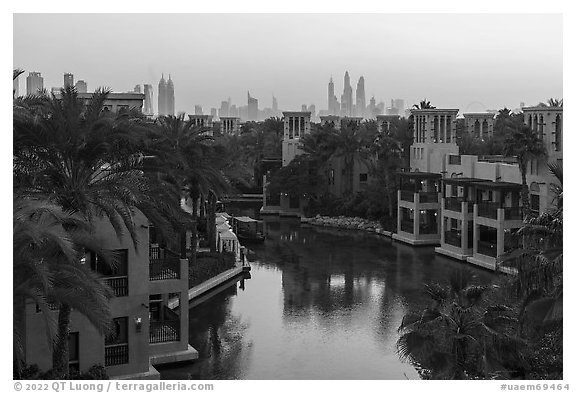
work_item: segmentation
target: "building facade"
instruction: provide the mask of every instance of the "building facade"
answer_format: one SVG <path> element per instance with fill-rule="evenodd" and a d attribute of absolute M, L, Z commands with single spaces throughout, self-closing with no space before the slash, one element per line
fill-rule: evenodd
<path fill-rule="evenodd" d="M 44 89 L 44 80 L 40 72 L 29 72 L 29 74 L 26 78 L 26 89 L 27 95 L 36 95 Z"/>
<path fill-rule="evenodd" d="M 426 109 L 412 111 L 414 118 L 414 143 L 411 147 L 410 172 L 399 174 L 397 234 L 393 238 L 413 245 L 424 244 L 439 244 L 435 252 L 492 270 L 496 269 L 497 258 L 515 246 L 513 233 L 523 225 L 521 198 L 522 178 L 516 157 L 460 155 L 454 138 L 455 130 L 450 125 L 454 120 L 458 110 Z M 533 129 L 543 141 L 548 153 L 546 157 L 529 162 L 526 176 L 530 194 L 530 208 L 538 215 L 556 202 L 551 186 L 556 180 L 547 168 L 548 163 L 562 164 L 562 137 L 563 111 L 561 107 L 527 107 L 523 109 L 525 123 Z M 490 130 L 489 123 L 491 114 L 472 114 L 465 118 L 470 130 L 481 130 L 478 136 L 482 137 L 484 130 Z"/>
<path fill-rule="evenodd" d="M 463 114 L 465 121 L 465 129 L 468 134 L 473 137 L 477 139 L 484 140 L 493 137 L 495 116 L 491 113 L 483 112 L 485 113 L 467 113 Z"/>
<path fill-rule="evenodd" d="M 240 131 L 240 118 L 236 117 L 220 117 L 221 129 L 222 134 L 225 135 L 239 135 Z"/>
<path fill-rule="evenodd" d="M 183 298 L 185 305 L 188 298 L 188 260 L 177 253 L 158 244 L 156 232 L 141 212 L 134 217 L 138 240 L 138 250 L 130 239 L 119 240 L 110 223 L 103 220 L 96 225 L 98 235 L 104 248 L 115 251 L 117 262 L 113 268 L 102 262 L 97 255 L 88 252 L 83 259 L 86 267 L 98 272 L 115 294 L 110 300 L 112 319 L 112 332 L 108 335 L 101 335 L 86 318 L 75 310 L 71 313 L 70 334 L 70 367 L 83 373 L 96 364 L 104 365 L 109 376 L 116 379 L 159 379 L 160 375 L 154 365 L 197 359 L 199 353 L 188 344 L 188 307 L 175 307 L 176 302 Z M 42 371 L 52 368 L 52 348 L 48 345 L 43 317 L 35 303 L 29 302 L 26 306 L 25 333 L 26 364 L 37 364 Z"/>

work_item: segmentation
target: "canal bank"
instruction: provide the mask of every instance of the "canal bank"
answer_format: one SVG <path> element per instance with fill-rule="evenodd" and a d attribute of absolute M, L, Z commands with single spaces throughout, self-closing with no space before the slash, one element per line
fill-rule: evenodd
<path fill-rule="evenodd" d="M 164 366 L 159 370 L 164 379 L 418 379 L 418 374 L 411 365 L 400 362 L 396 353 L 397 330 L 404 315 L 421 309 L 428 303 L 423 289 L 426 283 L 445 281 L 453 271 L 464 267 L 460 262 L 435 254 L 432 247 L 415 248 L 369 232 L 344 230 L 335 228 L 301 225 L 299 219 L 264 219 L 269 236 L 264 244 L 251 246 L 251 281 L 240 280 L 223 289 L 219 287 L 207 293 L 213 295 L 199 304 L 190 303 L 189 343 L 200 352 L 198 360 L 180 365 Z M 493 276 L 490 272 L 472 268 L 477 274 L 479 283 L 488 283 Z"/>

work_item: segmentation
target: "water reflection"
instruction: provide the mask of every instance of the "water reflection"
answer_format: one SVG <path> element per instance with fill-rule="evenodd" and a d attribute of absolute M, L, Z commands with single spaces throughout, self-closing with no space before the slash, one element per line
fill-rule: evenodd
<path fill-rule="evenodd" d="M 375 235 L 342 230 L 302 226 L 295 220 L 277 218 L 264 222 L 268 237 L 264 244 L 251 247 L 252 279 L 235 285 L 190 310 L 190 344 L 200 351 L 200 359 L 192 363 L 162 368 L 162 378 L 235 379 L 390 379 L 418 378 L 412 367 L 399 361 L 395 352 L 395 343 L 398 337 L 397 329 L 405 312 L 420 309 L 427 299 L 422 295 L 423 283 L 446 279 L 451 271 L 462 267 L 461 263 L 436 255 L 431 247 L 413 248 Z M 478 270 L 479 281 L 488 281 L 490 273 Z"/>

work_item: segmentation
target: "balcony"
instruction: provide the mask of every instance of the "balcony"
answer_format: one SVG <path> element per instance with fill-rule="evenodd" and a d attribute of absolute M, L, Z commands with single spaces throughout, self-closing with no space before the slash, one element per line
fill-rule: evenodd
<path fill-rule="evenodd" d="M 444 234 L 444 242 L 447 244 L 460 248 L 462 247 L 461 239 L 461 235 L 459 232 L 453 231 L 446 231 Z"/>
<path fill-rule="evenodd" d="M 161 248 L 157 246 L 151 247 L 150 248 L 149 275 L 149 280 L 151 281 L 175 279 L 180 279 L 180 259 L 179 255 L 169 250 Z"/>
<path fill-rule="evenodd" d="M 413 220 L 402 220 L 400 226 L 402 231 L 410 233 L 413 233 L 414 225 L 414 224 Z"/>
<path fill-rule="evenodd" d="M 178 341 L 180 340 L 180 319 L 172 319 L 174 320 L 156 321 L 150 321 L 150 334 L 149 341 L 151 344 Z"/>
<path fill-rule="evenodd" d="M 507 220 L 522 220 L 522 211 L 521 207 L 505 207 L 504 210 L 504 219 Z"/>
<path fill-rule="evenodd" d="M 477 246 L 477 253 L 495 258 L 496 258 L 497 254 L 497 249 L 496 244 L 490 242 L 482 241 L 478 241 Z"/>
<path fill-rule="evenodd" d="M 414 200 L 414 192 L 409 190 L 401 190 L 401 194 L 400 199 L 404 201 L 412 202 L 413 204 Z"/>
<path fill-rule="evenodd" d="M 108 286 L 112 289 L 116 297 L 128 296 L 128 276 L 120 276 L 116 277 L 105 278 L 104 280 Z"/>
<path fill-rule="evenodd" d="M 449 197 L 445 198 L 445 204 L 444 206 L 446 210 L 456 211 L 457 212 L 461 212 L 462 210 L 462 203 L 463 199 L 459 197 Z"/>
<path fill-rule="evenodd" d="M 437 203 L 438 201 L 438 193 L 435 191 L 431 192 L 419 192 L 419 197 L 420 203 Z"/>
<path fill-rule="evenodd" d="M 129 363 L 129 350 L 127 342 L 122 344 L 106 345 L 105 348 L 105 366 L 113 366 L 118 365 L 125 364 Z"/>
<path fill-rule="evenodd" d="M 483 202 L 478 204 L 478 216 L 483 217 L 494 219 L 497 219 L 497 211 L 499 207 L 500 206 L 498 202 Z"/>

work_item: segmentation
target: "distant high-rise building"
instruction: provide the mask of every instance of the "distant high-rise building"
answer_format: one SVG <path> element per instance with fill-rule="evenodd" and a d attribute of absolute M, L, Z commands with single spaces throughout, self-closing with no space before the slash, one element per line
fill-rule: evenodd
<path fill-rule="evenodd" d="M 64 73 L 64 88 L 68 87 L 69 86 L 74 86 L 74 79 L 73 74 L 69 73 Z"/>
<path fill-rule="evenodd" d="M 219 112 L 219 117 L 227 117 L 229 116 L 230 106 L 230 102 L 228 101 L 222 101 L 221 104 Z"/>
<path fill-rule="evenodd" d="M 392 106 L 397 109 L 399 114 L 404 114 L 405 109 L 405 103 L 404 99 L 395 99 L 393 100 L 393 104 Z"/>
<path fill-rule="evenodd" d="M 175 100 L 174 85 L 172 79 L 171 81 L 171 76 L 169 73 L 169 79 L 167 83 L 167 90 L 166 88 L 167 96 L 167 109 L 168 115 L 174 115 L 175 113 Z"/>
<path fill-rule="evenodd" d="M 143 92 L 141 90 L 141 85 L 139 84 L 134 87 L 134 92 L 139 93 Z"/>
<path fill-rule="evenodd" d="M 311 113 L 311 121 L 315 121 L 316 119 L 316 108 L 314 104 L 312 104 L 308 106 L 308 111 L 312 112 Z"/>
<path fill-rule="evenodd" d="M 367 111 L 369 115 L 370 118 L 372 118 L 376 117 L 376 102 L 374 96 L 371 97 L 370 102 Z"/>
<path fill-rule="evenodd" d="M 27 95 L 35 95 L 37 94 L 44 89 L 43 78 L 40 72 L 29 72 L 29 74 L 26 79 L 26 83 Z"/>
<path fill-rule="evenodd" d="M 246 116 L 248 121 L 257 121 L 258 119 L 258 100 L 255 98 L 251 97 L 249 91 L 247 97 L 248 103 L 247 112 Z"/>
<path fill-rule="evenodd" d="M 83 80 L 78 80 L 75 85 L 75 88 L 78 93 L 87 93 L 87 85 L 85 81 Z"/>
<path fill-rule="evenodd" d="M 344 88 L 343 93 L 341 99 L 341 109 L 340 111 L 342 116 L 353 116 L 352 110 L 353 106 L 353 90 L 350 84 L 350 76 L 347 70 L 344 77 Z"/>
<path fill-rule="evenodd" d="M 235 104 L 231 104 L 229 110 L 229 116 L 232 117 L 239 117 L 239 110 L 236 106 Z"/>
<path fill-rule="evenodd" d="M 161 115 L 166 115 L 168 114 L 167 97 L 167 85 L 162 73 L 162 76 L 158 86 L 158 114 Z"/>
<path fill-rule="evenodd" d="M 210 114 L 213 119 L 216 119 L 218 117 L 217 114 L 217 109 L 215 108 L 211 108 L 210 110 Z"/>
<path fill-rule="evenodd" d="M 194 108 L 194 114 L 197 115 L 203 115 L 203 111 L 202 106 L 198 105 L 195 105 Z"/>
<path fill-rule="evenodd" d="M 144 96 L 143 113 L 150 116 L 154 115 L 153 102 L 153 89 L 152 85 L 148 84 L 144 84 Z"/>
<path fill-rule="evenodd" d="M 272 109 L 275 114 L 278 110 L 278 104 L 277 100 L 275 96 L 273 96 L 272 99 Z"/>
<path fill-rule="evenodd" d="M 301 106 L 301 110 L 302 112 L 306 112 L 308 111 L 307 106 L 306 104 L 302 104 Z"/>
<path fill-rule="evenodd" d="M 365 98 L 365 93 L 364 78 L 365 77 L 361 76 L 358 81 L 357 85 L 356 96 L 356 116 L 363 117 L 365 116 L 366 103 Z"/>
<path fill-rule="evenodd" d="M 336 106 L 337 104 L 337 99 L 334 93 L 334 85 L 332 77 L 331 76 L 328 86 L 328 113 L 331 114 L 337 114 L 338 110 L 337 112 Z"/>

